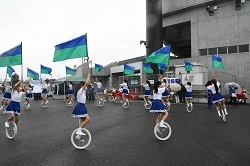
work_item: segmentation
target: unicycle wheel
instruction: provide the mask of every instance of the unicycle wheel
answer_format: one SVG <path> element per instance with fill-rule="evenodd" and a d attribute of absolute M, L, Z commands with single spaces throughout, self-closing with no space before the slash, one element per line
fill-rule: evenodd
<path fill-rule="evenodd" d="M 89 131 L 85 128 L 81 129 L 83 130 L 81 131 L 87 135 L 81 135 L 81 136 L 76 134 L 76 133 L 78 129 L 78 128 L 74 130 L 71 136 L 71 141 L 74 147 L 78 149 L 84 149 L 89 146 L 89 145 L 91 142 L 91 135 Z"/>
<path fill-rule="evenodd" d="M 129 108 L 129 101 L 127 99 L 124 101 L 122 101 L 122 107 L 126 109 Z"/>
<path fill-rule="evenodd" d="M 9 127 L 7 128 L 6 129 L 6 135 L 8 139 L 13 139 L 15 136 L 17 132 L 17 126 L 14 121 L 10 121 L 9 123 Z"/>
<path fill-rule="evenodd" d="M 152 105 L 152 102 L 151 101 L 148 101 L 144 102 L 144 105 L 145 109 L 150 109 Z"/>
<path fill-rule="evenodd" d="M 66 105 L 69 106 L 73 106 L 74 102 L 74 100 L 73 99 L 70 99 L 66 100 Z"/>
<path fill-rule="evenodd" d="M 97 104 L 100 108 L 101 107 L 105 104 L 104 103 L 103 99 L 99 98 L 101 99 L 97 100 Z"/>
<path fill-rule="evenodd" d="M 162 141 L 167 140 L 171 135 L 172 130 L 171 129 L 170 125 L 168 123 L 164 122 L 164 125 L 168 127 L 167 128 L 163 127 L 159 127 L 160 123 L 156 124 L 154 128 L 154 133 L 157 139 L 161 140 Z"/>

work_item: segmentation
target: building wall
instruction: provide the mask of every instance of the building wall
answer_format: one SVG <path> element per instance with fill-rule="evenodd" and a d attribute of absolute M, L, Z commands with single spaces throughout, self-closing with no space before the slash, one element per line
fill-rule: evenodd
<path fill-rule="evenodd" d="M 199 50 L 202 49 L 230 46 L 246 44 L 250 44 L 250 1 L 247 1 L 242 5 L 241 10 L 235 11 L 235 5 L 228 5 L 230 4 L 234 4 L 235 0 L 220 1 L 214 4 L 220 7 L 216 10 L 214 16 L 209 16 L 208 12 L 205 8 L 205 0 L 203 5 L 198 6 L 190 8 L 186 7 L 190 4 L 204 1 L 186 0 L 163 0 L 163 13 L 169 12 L 168 15 L 163 16 L 163 27 L 169 26 L 183 22 L 190 21 L 191 25 L 191 49 L 192 57 L 188 59 L 193 62 L 197 62 L 203 64 L 208 67 L 209 73 L 218 72 L 226 73 L 229 77 L 231 75 L 236 76 L 236 80 L 231 81 L 236 81 L 243 85 L 247 86 L 249 89 L 250 83 L 249 79 L 250 77 L 250 53 L 223 54 L 225 70 L 212 69 L 212 59 L 210 55 L 206 56 L 199 56 L 200 54 Z M 183 64 L 183 59 L 177 59 L 169 63 L 173 65 Z M 180 9 L 182 7 L 187 9 L 180 10 L 176 12 L 171 12 L 176 9 Z M 221 74 L 222 77 L 226 75 Z"/>

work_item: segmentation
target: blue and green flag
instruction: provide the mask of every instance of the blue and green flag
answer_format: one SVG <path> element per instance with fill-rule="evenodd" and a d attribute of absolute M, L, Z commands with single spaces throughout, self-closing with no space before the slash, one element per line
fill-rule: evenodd
<path fill-rule="evenodd" d="M 32 78 L 34 80 L 39 80 L 39 74 L 36 72 L 28 68 L 27 69 L 27 77 Z"/>
<path fill-rule="evenodd" d="M 145 62 L 143 64 L 143 71 L 146 73 L 153 74 L 153 70 L 149 64 Z"/>
<path fill-rule="evenodd" d="M 160 70 L 167 71 L 167 66 L 164 64 L 158 64 L 158 69 Z"/>
<path fill-rule="evenodd" d="M 52 70 L 51 68 L 41 65 L 41 74 L 51 74 Z"/>
<path fill-rule="evenodd" d="M 0 67 L 5 67 L 10 66 L 21 65 L 22 63 L 22 44 L 19 45 L 1 54 L 0 55 Z"/>
<path fill-rule="evenodd" d="M 7 73 L 9 77 L 13 76 L 11 75 L 16 71 L 10 66 L 8 66 L 7 69 L 6 73 Z"/>
<path fill-rule="evenodd" d="M 217 68 L 224 69 L 224 65 L 221 57 L 218 55 L 213 54 L 212 57 L 212 68 Z"/>
<path fill-rule="evenodd" d="M 83 35 L 74 39 L 67 41 L 63 43 L 59 44 L 55 46 L 55 50 L 54 55 L 53 62 L 62 61 L 69 59 L 79 58 L 84 57 L 88 57 L 87 44 L 87 34 Z"/>
<path fill-rule="evenodd" d="M 124 74 L 126 74 L 132 76 L 134 75 L 135 67 L 133 66 L 129 66 L 131 65 L 124 64 Z"/>
<path fill-rule="evenodd" d="M 66 75 L 75 75 L 76 73 L 76 69 L 72 69 L 72 68 L 66 66 Z"/>
<path fill-rule="evenodd" d="M 103 68 L 103 66 L 99 64 L 95 64 L 95 72 L 101 72 Z"/>
<path fill-rule="evenodd" d="M 170 60 L 170 57 L 171 45 L 167 45 L 169 46 L 163 47 L 160 49 L 154 52 L 150 55 L 149 56 L 146 61 L 149 62 L 159 64 L 164 64 L 168 65 Z"/>
<path fill-rule="evenodd" d="M 185 67 L 186 71 L 190 71 L 188 72 L 193 71 L 192 68 L 194 66 L 191 62 L 187 61 L 185 61 Z"/>

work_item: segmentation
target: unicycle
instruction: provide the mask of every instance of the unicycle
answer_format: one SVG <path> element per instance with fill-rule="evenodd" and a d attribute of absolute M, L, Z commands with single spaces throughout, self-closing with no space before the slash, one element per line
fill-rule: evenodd
<path fill-rule="evenodd" d="M 30 108 L 30 106 L 31 106 L 29 102 L 25 101 L 23 105 L 26 110 Z"/>
<path fill-rule="evenodd" d="M 150 109 L 152 105 L 152 102 L 150 101 L 148 97 L 146 97 L 146 101 L 144 101 L 144 105 L 145 109 Z"/>
<path fill-rule="evenodd" d="M 45 103 L 43 99 L 41 102 L 41 106 L 44 108 L 48 106 L 49 101 L 46 99 Z"/>
<path fill-rule="evenodd" d="M 222 106 L 220 106 L 221 117 L 224 123 L 226 123 L 226 115 Z"/>
<path fill-rule="evenodd" d="M 122 100 L 122 107 L 126 109 L 129 108 L 129 102 L 127 98 L 124 100 L 126 101 Z"/>
<path fill-rule="evenodd" d="M 189 113 L 192 112 L 193 108 L 193 104 L 192 106 L 190 103 L 186 106 L 187 113 L 188 111 Z"/>
<path fill-rule="evenodd" d="M 164 122 L 164 125 L 168 127 L 167 128 L 163 127 L 160 127 L 160 123 L 157 123 L 154 128 L 154 133 L 157 139 L 161 140 L 162 141 L 169 139 L 169 136 L 170 138 L 172 132 L 171 127 L 167 122 Z M 163 114 L 164 113 L 157 113 L 157 115 L 159 119 L 159 121 L 161 121 Z"/>
<path fill-rule="evenodd" d="M 4 104 L 2 108 L 3 112 L 1 113 L 2 115 L 6 113 L 6 111 L 7 105 Z"/>
<path fill-rule="evenodd" d="M 74 100 L 70 98 L 71 99 L 67 99 L 66 101 L 66 105 L 69 106 L 73 106 L 74 104 Z"/>
<path fill-rule="evenodd" d="M 13 139 L 17 133 L 17 125 L 16 124 L 13 120 L 9 122 L 9 126 L 10 127 L 6 128 L 6 135 L 8 139 Z"/>
<path fill-rule="evenodd" d="M 170 110 L 170 106 L 171 104 L 168 99 L 168 97 L 163 97 L 164 103 L 166 107 L 166 109 L 165 107 L 166 111 L 169 111 Z"/>
<path fill-rule="evenodd" d="M 101 98 L 100 97 L 97 101 L 97 106 L 102 107 L 104 104 L 104 100 Z"/>
<path fill-rule="evenodd" d="M 109 102 L 113 102 L 115 100 L 113 96 L 111 94 L 109 97 L 108 95 L 108 100 Z"/>
<path fill-rule="evenodd" d="M 91 135 L 89 131 L 85 128 L 82 128 L 82 132 L 87 135 L 77 135 L 76 133 L 78 130 L 78 128 L 74 130 L 71 135 L 71 142 L 75 148 L 80 149 L 84 149 L 89 146 L 89 145 L 91 142 Z M 80 125 L 81 119 L 79 119 L 79 127 Z"/>

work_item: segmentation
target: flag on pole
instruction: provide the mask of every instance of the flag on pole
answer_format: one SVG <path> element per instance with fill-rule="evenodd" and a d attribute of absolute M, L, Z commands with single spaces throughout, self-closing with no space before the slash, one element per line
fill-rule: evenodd
<path fill-rule="evenodd" d="M 133 66 L 129 66 L 131 65 L 124 64 L 124 74 L 126 74 L 132 76 L 134 75 L 135 67 Z"/>
<path fill-rule="evenodd" d="M 144 72 L 146 73 L 153 74 L 153 70 L 149 64 L 145 62 L 144 61 L 143 68 Z"/>
<path fill-rule="evenodd" d="M 160 70 L 167 71 L 167 66 L 164 64 L 158 64 L 158 69 Z"/>
<path fill-rule="evenodd" d="M 39 80 L 39 74 L 36 72 L 28 68 L 27 69 L 27 77 L 32 78 L 34 80 Z"/>
<path fill-rule="evenodd" d="M 212 68 L 217 68 L 224 69 L 224 65 L 221 57 L 218 55 L 213 54 L 212 57 Z"/>
<path fill-rule="evenodd" d="M 69 59 L 79 58 L 84 57 L 88 57 L 87 44 L 87 34 L 83 35 L 74 39 L 67 41 L 63 43 L 59 44 L 55 46 L 55 50 L 54 55 L 53 62 L 62 61 Z"/>
<path fill-rule="evenodd" d="M 168 65 L 170 60 L 170 57 L 171 45 L 167 45 L 169 46 L 163 47 L 160 49 L 154 52 L 150 55 L 149 56 L 146 61 L 149 62 L 159 64 L 164 64 Z"/>
<path fill-rule="evenodd" d="M 41 65 L 41 74 L 51 74 L 52 70 L 51 68 Z"/>
<path fill-rule="evenodd" d="M 99 64 L 95 64 L 95 72 L 101 72 L 103 68 L 103 66 Z"/>
<path fill-rule="evenodd" d="M 72 69 L 72 68 L 66 66 L 66 75 L 75 75 L 76 73 L 76 69 Z"/>
<path fill-rule="evenodd" d="M 10 66 L 21 65 L 22 63 L 22 44 L 19 45 L 1 54 L 0 55 L 0 67 L 5 67 Z"/>
<path fill-rule="evenodd" d="M 7 73 L 9 77 L 13 76 L 11 75 L 16 71 L 10 66 L 8 66 L 7 69 L 6 73 Z"/>
<path fill-rule="evenodd" d="M 188 72 L 193 71 L 192 68 L 194 66 L 191 62 L 187 61 L 185 61 L 185 67 L 186 71 L 190 71 Z"/>

